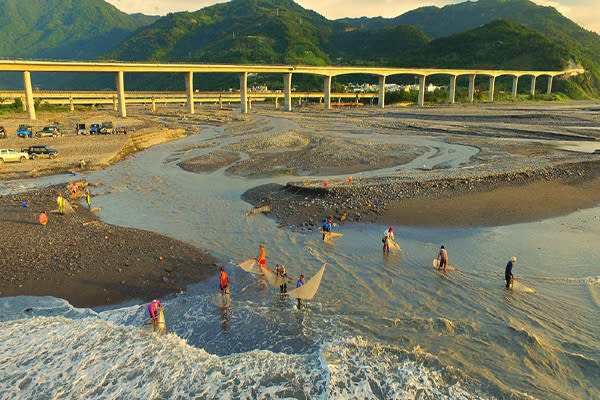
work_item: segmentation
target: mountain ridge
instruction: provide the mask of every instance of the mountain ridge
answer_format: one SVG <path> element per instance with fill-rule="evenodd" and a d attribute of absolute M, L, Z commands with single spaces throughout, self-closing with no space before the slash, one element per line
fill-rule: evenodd
<path fill-rule="evenodd" d="M 1 0 L 0 5 L 0 35 L 3 39 L 0 43 L 0 56 L 16 58 L 67 59 L 95 59 L 115 47 L 139 28 L 155 21 L 158 17 L 139 14 L 129 15 L 120 11 L 115 7 L 102 0 Z"/>

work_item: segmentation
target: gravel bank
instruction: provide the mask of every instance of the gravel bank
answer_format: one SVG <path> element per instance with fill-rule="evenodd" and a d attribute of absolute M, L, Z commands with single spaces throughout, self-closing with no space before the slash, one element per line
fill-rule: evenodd
<path fill-rule="evenodd" d="M 152 232 L 115 226 L 104 223 L 85 207 L 79 205 L 79 200 L 71 200 L 76 213 L 61 215 L 57 213 L 56 197 L 60 191 L 65 198 L 70 198 L 68 191 L 61 185 L 15 195 L 0 197 L 0 239 L 3 243 L 0 255 L 0 296 L 35 295 L 49 295 L 66 299 L 75 306 L 86 307 L 118 303 L 132 299 L 148 300 L 157 297 L 170 296 L 185 290 L 186 286 L 216 274 L 214 258 L 190 245 Z M 44 227 L 37 222 L 39 213 L 44 210 L 48 212 L 48 224 Z M 29 203 L 26 208 L 21 205 L 25 202 Z"/>
<path fill-rule="evenodd" d="M 255 206 L 270 205 L 272 214 L 282 226 L 292 226 L 308 230 L 318 229 L 322 219 L 329 216 L 339 223 L 366 222 L 420 226 L 462 227 L 467 226 L 494 226 L 527 221 L 568 213 L 578 208 L 590 207 L 600 201 L 600 160 L 518 170 L 490 175 L 480 175 L 475 172 L 464 177 L 423 180 L 415 180 L 408 177 L 379 177 L 350 182 L 331 182 L 325 187 L 306 182 L 259 186 L 244 193 L 242 198 Z"/>

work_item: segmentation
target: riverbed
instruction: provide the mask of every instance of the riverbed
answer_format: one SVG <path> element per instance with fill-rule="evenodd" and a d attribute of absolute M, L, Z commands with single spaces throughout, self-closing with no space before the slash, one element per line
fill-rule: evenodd
<path fill-rule="evenodd" d="M 252 179 L 226 173 L 228 165 L 211 172 L 187 172 L 177 164 L 235 143 L 235 135 L 224 127 L 207 127 L 198 135 L 150 149 L 86 178 L 99 185 L 95 201 L 104 222 L 156 231 L 208 250 L 224 265 L 231 278 L 231 308 L 221 309 L 208 302 L 218 291 L 217 277 L 191 286 L 183 296 L 162 299 L 170 335 L 157 337 L 139 329 L 147 317 L 144 303 L 94 309 L 79 309 L 57 298 L 18 297 L 1 299 L 3 349 L 0 353 L 0 398 L 300 398 L 538 399 L 575 399 L 600 397 L 597 374 L 600 363 L 600 283 L 599 262 L 600 207 L 587 208 L 563 216 L 526 223 L 493 227 L 456 229 L 422 228 L 395 225 L 395 237 L 403 251 L 382 255 L 380 238 L 387 225 L 369 224 L 338 225 L 333 229 L 345 235 L 333 242 L 323 241 L 318 233 L 281 226 L 269 215 L 244 215 L 252 207 L 240 199 L 240 194 L 259 184 L 288 182 L 290 176 L 259 176 Z M 309 278 L 326 263 L 326 269 L 318 294 L 299 311 L 294 300 L 280 296 L 277 290 L 265 289 L 258 278 L 235 267 L 236 263 L 257 255 L 259 244 L 265 244 L 268 266 L 283 263 L 294 280 L 302 273 Z M 454 150 L 444 152 L 444 163 L 459 165 L 478 153 L 473 147 L 447 143 L 440 137 L 409 138 L 420 146 Z M 534 288 L 537 293 L 504 289 L 504 265 L 513 255 L 519 259 L 512 273 Z M 431 266 L 441 244 L 448 249 L 450 262 L 458 271 L 439 272 Z M 272 120 L 281 132 L 296 128 L 292 121 Z"/>

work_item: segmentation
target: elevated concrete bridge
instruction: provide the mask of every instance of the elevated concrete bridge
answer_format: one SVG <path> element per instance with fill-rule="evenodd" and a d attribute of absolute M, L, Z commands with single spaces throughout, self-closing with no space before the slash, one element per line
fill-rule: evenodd
<path fill-rule="evenodd" d="M 449 88 L 449 104 L 454 103 L 457 77 L 465 75 L 469 77 L 469 89 L 468 94 L 469 102 L 473 101 L 475 76 L 484 76 L 489 78 L 489 101 L 493 101 L 495 79 L 501 76 L 513 76 L 512 97 L 516 96 L 519 77 L 531 77 L 530 93 L 534 96 L 536 79 L 543 76 L 548 76 L 547 93 L 551 93 L 553 77 L 565 75 L 575 75 L 585 72 L 580 68 L 561 71 L 478 70 L 456 69 L 400 68 L 315 66 L 255 65 L 195 64 L 160 64 L 108 62 L 72 62 L 0 60 L 0 71 L 21 72 L 24 80 L 25 104 L 31 120 L 36 119 L 31 79 L 31 72 L 76 72 L 113 73 L 116 80 L 118 107 L 122 117 L 127 117 L 124 80 L 124 73 L 181 73 L 185 81 L 188 113 L 194 114 L 194 94 L 193 85 L 194 73 L 238 73 L 240 82 L 240 112 L 248 113 L 248 92 L 247 81 L 249 73 L 282 73 L 284 83 L 284 108 L 291 112 L 291 86 L 293 74 L 307 74 L 323 76 L 324 109 L 331 109 L 331 77 L 350 74 L 361 74 L 377 76 L 379 81 L 378 107 L 384 108 L 385 81 L 387 77 L 397 75 L 410 75 L 419 77 L 419 89 L 418 104 L 423 107 L 426 80 L 429 75 L 446 75 L 450 77 Z"/>

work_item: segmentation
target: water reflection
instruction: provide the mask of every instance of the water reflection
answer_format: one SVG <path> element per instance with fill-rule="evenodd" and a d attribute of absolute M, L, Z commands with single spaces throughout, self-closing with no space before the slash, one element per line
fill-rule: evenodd
<path fill-rule="evenodd" d="M 462 372 L 447 378 L 486 387 L 497 397 L 529 395 L 540 398 L 599 397 L 596 381 L 569 367 L 573 363 L 563 348 L 583 348 L 581 338 L 585 338 L 586 357 L 599 360 L 600 340 L 596 333 L 600 319 L 596 297 L 600 251 L 597 245 L 599 208 L 580 211 L 568 216 L 533 223 L 481 229 L 426 229 L 397 227 L 396 238 L 404 252 L 381 255 L 381 233 L 386 227 L 375 225 L 341 225 L 344 236 L 332 243 L 322 241 L 319 233 L 300 233 L 277 228 L 274 220 L 264 215 L 244 217 L 249 206 L 238 197 L 248 188 L 273 180 L 248 180 L 227 176 L 222 170 L 207 174 L 194 174 L 182 171 L 173 162 L 161 163 L 156 160 L 178 159 L 177 150 L 206 140 L 201 136 L 152 149 L 92 177 L 105 183 L 109 193 L 95 198 L 106 221 L 162 232 L 208 250 L 221 260 L 235 264 L 255 255 L 259 243 L 268 243 L 268 265 L 285 264 L 290 277 L 312 276 L 324 262 L 328 265 L 318 295 L 299 311 L 294 300 L 278 295 L 278 290 L 268 288 L 265 280 L 231 267 L 232 308 L 205 314 L 182 310 L 185 318 L 176 319 L 176 333 L 191 344 L 215 354 L 237 354 L 258 349 L 299 354 L 311 353 L 327 343 L 356 338 L 360 344 L 350 350 L 345 343 L 340 351 L 355 354 L 360 368 L 377 369 L 400 351 L 410 354 L 418 349 L 418 360 L 432 358 L 449 370 Z M 514 254 L 520 258 L 514 273 L 539 291 L 535 294 L 504 289 L 504 262 Z M 216 278 L 199 284 L 186 308 L 206 303 L 218 285 Z M 442 242 L 450 252 L 450 260 L 458 271 L 438 272 L 431 264 Z M 554 365 L 565 373 L 558 377 L 543 365 Z M 366 348 L 383 357 L 378 365 Z M 579 381 L 579 388 L 571 389 L 571 381 Z M 546 263 L 550 251 L 553 263 Z M 337 346 L 327 354 L 337 354 Z M 194 150 L 185 157 L 198 154 Z"/>

